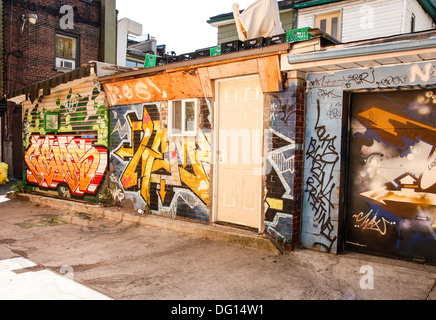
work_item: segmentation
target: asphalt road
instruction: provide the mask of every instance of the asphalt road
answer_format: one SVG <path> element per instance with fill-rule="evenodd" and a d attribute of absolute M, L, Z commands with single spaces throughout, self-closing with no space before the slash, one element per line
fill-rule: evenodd
<path fill-rule="evenodd" d="M 6 275 L 25 276 L 30 279 L 33 274 L 41 279 L 41 272 L 47 272 L 56 279 L 46 277 L 48 282 L 55 281 L 59 290 L 59 277 L 67 278 L 79 286 L 82 293 L 71 293 L 73 284 L 67 285 L 70 291 L 56 296 L 68 299 L 160 300 L 380 300 L 436 300 L 436 267 L 352 253 L 335 255 L 302 249 L 281 255 L 277 255 L 254 249 L 218 242 L 201 239 L 163 230 L 120 222 L 98 219 L 86 226 L 67 224 L 57 221 L 55 217 L 66 212 L 0 197 L 0 279 Z M 0 299 L 50 299 L 51 295 L 40 293 L 52 290 L 51 286 L 37 283 L 39 295 L 29 297 L 27 288 L 20 296 L 20 287 L 4 286 L 0 290 Z M 2 266 L 12 263 L 20 263 L 15 272 Z"/>

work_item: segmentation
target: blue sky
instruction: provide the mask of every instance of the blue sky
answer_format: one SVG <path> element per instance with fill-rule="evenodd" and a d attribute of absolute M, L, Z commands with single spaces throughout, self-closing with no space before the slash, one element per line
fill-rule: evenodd
<path fill-rule="evenodd" d="M 217 42 L 217 29 L 206 22 L 210 17 L 225 13 L 232 12 L 232 7 L 235 2 L 239 4 L 242 11 L 256 0 L 187 0 L 183 1 L 179 0 L 122 0 L 117 0 L 118 18 L 127 18 L 143 24 L 143 34 L 152 36 L 157 39 L 157 44 L 165 44 L 168 51 L 174 51 L 178 54 L 186 53 L 208 47 L 215 46 Z"/>

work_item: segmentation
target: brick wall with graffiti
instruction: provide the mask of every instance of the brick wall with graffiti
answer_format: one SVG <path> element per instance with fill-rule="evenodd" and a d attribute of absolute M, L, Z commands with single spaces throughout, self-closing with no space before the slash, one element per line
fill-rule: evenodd
<path fill-rule="evenodd" d="M 29 187 L 37 191 L 68 198 L 78 198 L 82 200 L 101 201 L 107 183 L 105 178 L 108 166 L 108 111 L 105 96 L 99 89 L 93 86 L 92 81 L 87 83 L 45 96 L 41 96 L 33 102 L 28 101 L 23 104 L 23 138 L 25 173 L 25 179 Z"/>
<path fill-rule="evenodd" d="M 267 233 L 287 248 L 293 248 L 299 242 L 301 213 L 301 198 L 302 154 L 304 115 L 304 98 L 305 84 L 297 81 L 290 81 L 282 92 L 273 93 L 265 95 L 265 107 L 270 109 L 269 120 L 269 128 L 265 135 L 267 143 L 266 187 L 265 198 L 265 225 Z"/>
<path fill-rule="evenodd" d="M 148 209 L 152 213 L 173 217 L 186 218 L 204 222 L 210 222 L 210 180 L 212 156 L 211 149 L 212 142 L 211 125 L 211 100 L 201 98 L 196 100 L 198 108 L 198 121 L 195 135 L 181 136 L 170 136 L 168 128 L 168 101 L 124 105 L 111 107 L 112 130 L 111 161 L 111 188 L 116 202 L 121 206 L 138 210 Z"/>
<path fill-rule="evenodd" d="M 421 259 L 432 264 L 436 263 L 436 255 L 433 249 L 436 243 L 436 204 L 433 200 L 436 182 L 434 148 L 434 133 L 436 129 L 436 92 L 434 88 L 436 81 L 436 62 L 424 62 L 369 69 L 348 70 L 332 73 L 308 74 L 309 89 L 307 102 L 305 182 L 303 232 L 302 241 L 304 245 L 335 253 L 340 245 L 339 240 L 344 231 L 344 249 L 408 259 Z M 349 110 L 343 108 L 345 90 L 350 92 Z M 349 128 L 343 126 L 349 121 Z"/>

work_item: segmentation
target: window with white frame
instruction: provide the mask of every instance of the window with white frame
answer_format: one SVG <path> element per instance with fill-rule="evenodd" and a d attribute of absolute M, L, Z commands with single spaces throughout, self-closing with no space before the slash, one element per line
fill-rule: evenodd
<path fill-rule="evenodd" d="M 315 16 L 315 27 L 320 29 L 329 34 L 333 37 L 339 40 L 340 40 L 341 34 L 341 12 L 339 11 L 334 11 L 336 12 L 332 12 L 324 14 L 319 14 Z"/>
<path fill-rule="evenodd" d="M 179 135 L 183 136 L 188 135 L 195 135 L 197 126 L 197 99 L 187 99 L 185 100 L 178 100 L 170 101 L 169 108 L 169 131 L 170 135 Z"/>

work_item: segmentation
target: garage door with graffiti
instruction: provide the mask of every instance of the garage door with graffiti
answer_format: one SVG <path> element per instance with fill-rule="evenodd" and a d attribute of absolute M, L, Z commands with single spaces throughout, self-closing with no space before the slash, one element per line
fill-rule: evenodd
<path fill-rule="evenodd" d="M 93 202 L 102 202 L 106 186 L 106 181 L 105 177 L 108 165 L 108 110 L 104 93 L 97 88 L 90 81 L 45 96 L 41 96 L 33 102 L 27 101 L 23 103 L 23 138 L 25 173 L 25 177 L 28 187 L 37 192 L 41 192 L 47 195 L 78 199 Z"/>
<path fill-rule="evenodd" d="M 347 249 L 409 260 L 419 259 L 431 264 L 436 264 L 436 120 L 436 90 L 411 90 L 407 91 L 362 93 L 352 95 L 351 107 L 350 160 L 349 164 L 347 214 L 346 241 Z"/>

